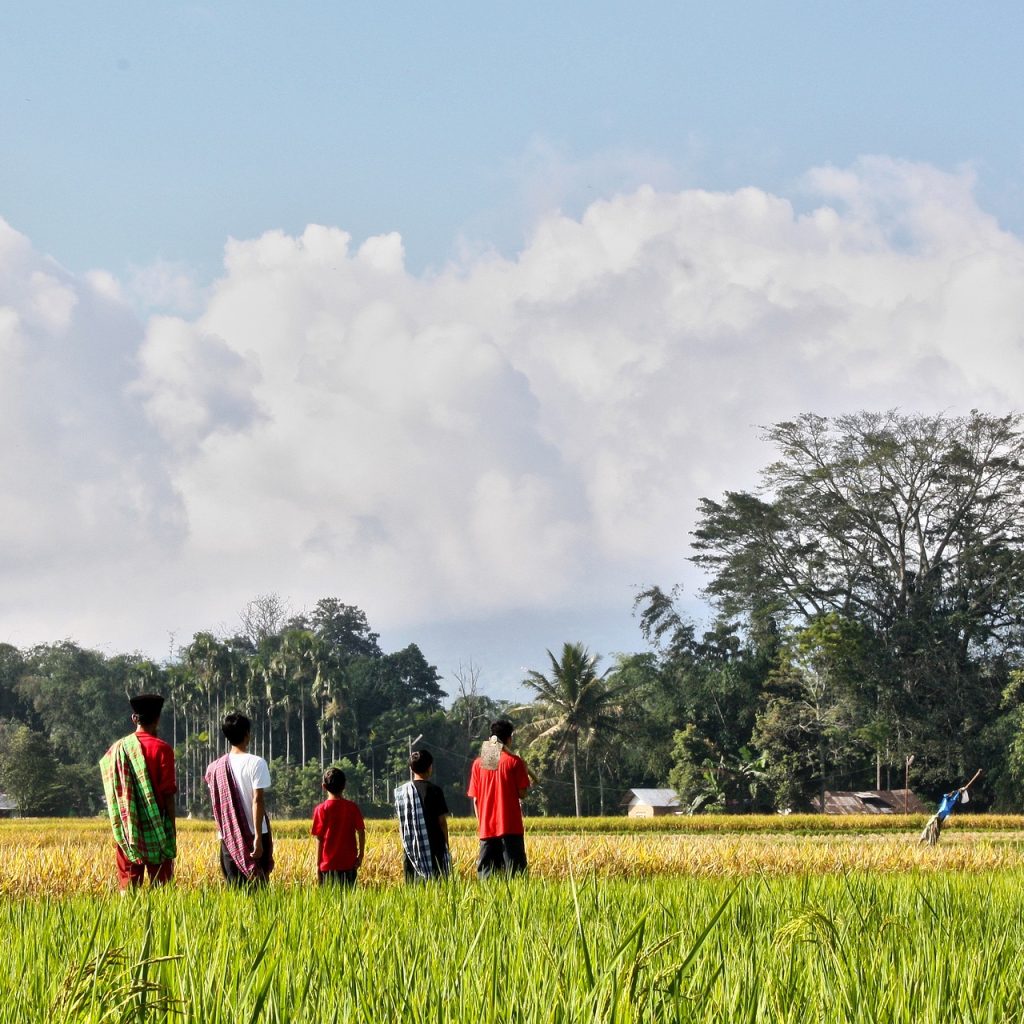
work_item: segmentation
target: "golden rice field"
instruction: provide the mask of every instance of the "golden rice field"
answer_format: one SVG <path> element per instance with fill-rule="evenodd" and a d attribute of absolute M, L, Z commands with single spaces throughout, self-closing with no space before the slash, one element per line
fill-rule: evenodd
<path fill-rule="evenodd" d="M 934 849 L 917 844 L 922 818 L 758 818 L 529 820 L 527 838 L 531 878 L 405 887 L 394 822 L 369 822 L 367 858 L 359 886 L 351 893 L 317 886 L 309 821 L 278 822 L 274 884 L 258 893 L 230 891 L 219 880 L 216 834 L 207 822 L 181 822 L 176 886 L 117 897 L 110 830 L 105 819 L 0 822 L 0 1024 L 377 1024 L 389 1020 L 415 1024 L 687 1024 L 948 1024 L 1024 1024 L 1024 818 L 966 817 L 953 820 Z M 459 876 L 472 877 L 476 843 L 472 821 L 452 821 L 453 850 Z"/>
<path fill-rule="evenodd" d="M 923 818 L 811 818 L 815 832 L 799 819 L 719 818 L 650 820 L 604 819 L 606 830 L 595 830 L 602 820 L 534 819 L 528 823 L 527 847 L 532 877 L 553 880 L 587 876 L 604 879 L 663 877 L 727 878 L 815 875 L 855 872 L 972 872 L 1024 868 L 1024 818 L 991 816 L 953 819 L 936 848 L 917 843 Z M 106 819 L 0 821 L 0 897 L 60 897 L 109 893 L 116 888 L 110 832 Z M 180 888 L 196 889 L 219 883 L 218 841 L 210 823 L 187 821 L 180 824 L 176 882 Z M 274 883 L 288 888 L 315 882 L 315 842 L 307 835 L 309 822 L 295 821 L 276 824 Z M 372 889 L 400 883 L 403 874 L 396 825 L 388 820 L 367 823 L 367 852 L 359 883 Z M 473 822 L 464 818 L 452 822 L 452 856 L 459 875 L 473 876 L 476 842 Z M 837 826 L 822 832 L 823 822 Z"/>

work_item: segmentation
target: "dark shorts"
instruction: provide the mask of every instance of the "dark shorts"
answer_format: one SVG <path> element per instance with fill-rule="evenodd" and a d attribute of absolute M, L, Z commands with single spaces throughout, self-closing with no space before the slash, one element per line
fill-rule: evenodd
<path fill-rule="evenodd" d="M 343 888 L 351 888 L 355 886 L 357 877 L 357 868 L 343 871 L 318 871 L 318 884 L 323 885 L 337 885 Z"/>
<path fill-rule="evenodd" d="M 228 885 L 234 887 L 258 887 L 266 885 L 273 866 L 273 842 L 272 835 L 269 831 L 263 835 L 263 852 L 252 877 L 247 877 L 236 865 L 227 849 L 226 845 L 222 841 L 220 853 L 221 870 Z"/>
<path fill-rule="evenodd" d="M 509 876 L 525 873 L 527 869 L 527 861 L 523 834 L 509 834 L 480 840 L 477 864 L 477 874 L 479 878 L 486 878 L 497 872 L 502 872 Z"/>

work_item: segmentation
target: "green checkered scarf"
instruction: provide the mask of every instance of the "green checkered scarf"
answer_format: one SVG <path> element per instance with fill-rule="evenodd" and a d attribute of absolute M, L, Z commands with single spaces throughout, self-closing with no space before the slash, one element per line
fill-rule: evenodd
<path fill-rule="evenodd" d="M 174 827 L 162 814 L 149 776 L 140 742 L 134 734 L 114 742 L 100 762 L 104 789 L 115 842 L 123 852 L 127 860 L 134 863 L 158 864 L 176 857 L 176 839 Z"/>

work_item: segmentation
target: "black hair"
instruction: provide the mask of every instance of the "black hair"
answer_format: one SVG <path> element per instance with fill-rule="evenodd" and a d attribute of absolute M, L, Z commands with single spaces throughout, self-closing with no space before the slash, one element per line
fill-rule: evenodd
<path fill-rule="evenodd" d="M 425 749 L 419 749 L 411 753 L 409 760 L 409 767 L 414 773 L 422 775 L 429 771 L 433 763 L 433 757 L 429 750 Z"/>
<path fill-rule="evenodd" d="M 346 776 L 343 770 L 337 767 L 331 767 L 326 769 L 323 775 L 323 787 L 330 793 L 334 795 L 339 795 L 344 791 L 346 784 Z"/>
<path fill-rule="evenodd" d="M 491 735 L 496 736 L 502 743 L 507 743 L 514 731 L 512 723 L 506 720 L 498 720 L 490 723 L 490 729 Z"/>
<path fill-rule="evenodd" d="M 226 715 L 223 721 L 221 730 L 225 738 L 234 746 L 240 745 L 251 734 L 251 721 L 245 714 L 233 712 Z"/>

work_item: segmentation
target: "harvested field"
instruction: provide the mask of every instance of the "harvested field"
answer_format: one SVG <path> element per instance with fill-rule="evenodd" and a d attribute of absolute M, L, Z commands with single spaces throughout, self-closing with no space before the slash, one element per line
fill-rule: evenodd
<path fill-rule="evenodd" d="M 792 827 L 780 832 L 763 832 L 765 822 L 788 823 L 794 819 L 672 819 L 669 830 L 657 830 L 645 821 L 632 830 L 595 832 L 587 821 L 581 829 L 573 819 L 532 819 L 528 825 L 527 844 L 532 877 L 554 880 L 591 874 L 599 878 L 636 878 L 666 876 L 727 877 L 798 875 L 856 871 L 889 872 L 977 872 L 1024 867 L 1024 831 L 1007 827 L 1021 818 L 965 818 L 945 830 L 940 844 L 932 849 L 918 844 L 919 819 L 900 819 L 904 831 L 892 831 L 890 820 L 877 827 L 878 818 L 810 820 L 840 822 L 838 829 L 809 831 Z M 108 824 L 100 819 L 0 823 L 0 893 L 8 897 L 61 896 L 108 893 L 115 889 L 113 853 Z M 210 823 L 182 822 L 176 874 L 178 888 L 191 889 L 220 884 L 216 835 Z M 281 822 L 275 826 L 275 884 L 291 887 L 315 882 L 315 847 L 306 822 Z M 401 881 L 401 857 L 394 822 L 368 821 L 367 852 L 359 883 L 370 888 L 395 884 Z M 463 818 L 452 827 L 452 855 L 460 876 L 472 878 L 476 846 L 473 823 Z M 736 822 L 737 830 L 691 829 L 675 822 Z M 997 824 L 1002 828 L 976 829 L 978 822 Z"/>

